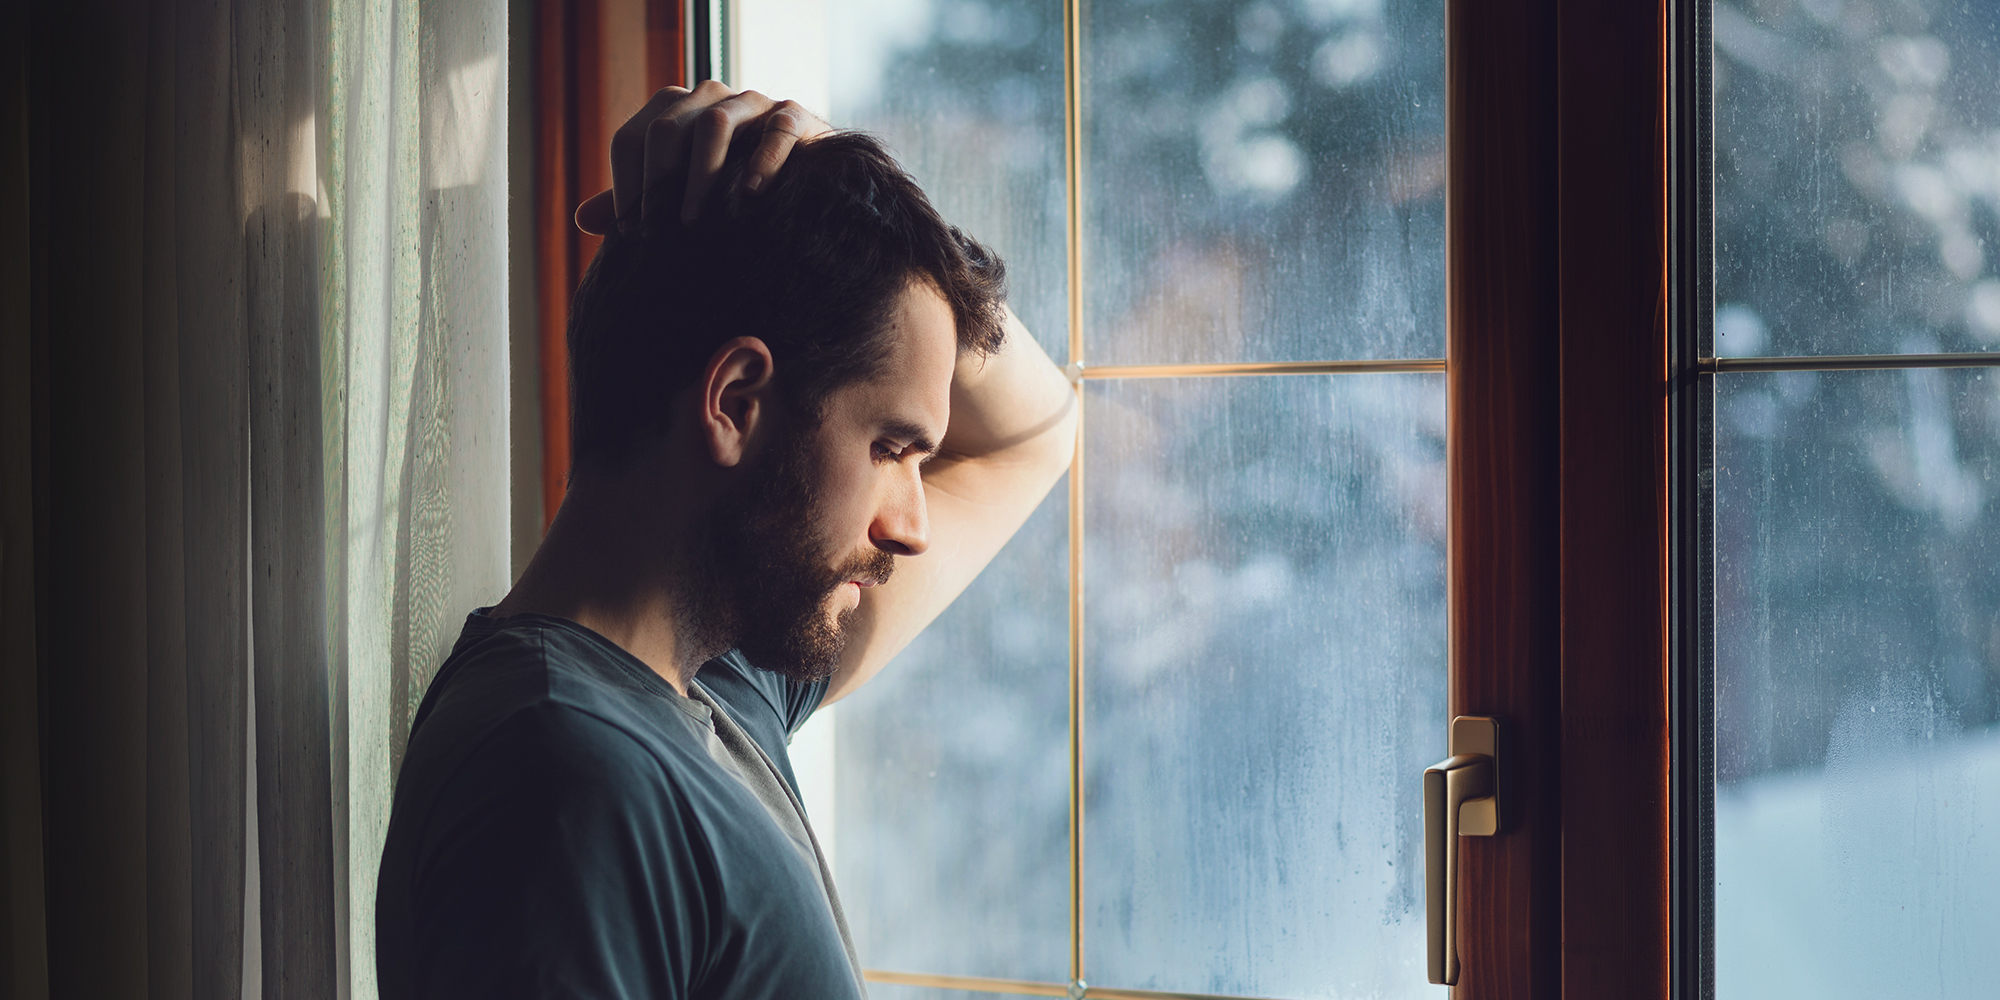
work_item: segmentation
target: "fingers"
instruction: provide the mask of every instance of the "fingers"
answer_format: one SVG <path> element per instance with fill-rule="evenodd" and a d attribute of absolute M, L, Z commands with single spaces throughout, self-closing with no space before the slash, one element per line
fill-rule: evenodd
<path fill-rule="evenodd" d="M 645 105 L 614 132 L 610 149 L 610 159 L 615 217 L 620 223 L 628 219 L 636 220 L 641 207 L 641 182 L 646 150 L 645 142 L 650 124 L 692 96 L 691 92 L 682 87 L 667 87 L 656 91 Z M 721 97 L 711 91 L 707 95 L 711 103 Z M 579 226 L 584 222 L 579 208 Z"/>
<path fill-rule="evenodd" d="M 798 142 L 831 131 L 830 126 L 793 101 L 778 103 L 754 91 L 736 93 L 717 81 L 705 81 L 691 91 L 676 86 L 661 89 L 614 133 L 611 144 L 612 190 L 592 197 L 578 207 L 574 221 L 583 232 L 603 235 L 614 231 L 654 231 L 676 217 L 685 224 L 697 218 L 725 164 L 732 142 L 750 126 L 758 127 L 757 144 L 741 178 L 742 188 L 754 194 L 774 177 Z"/>
<path fill-rule="evenodd" d="M 699 216 L 701 206 L 723 166 L 731 143 L 738 128 L 762 116 L 776 105 L 772 100 L 754 91 L 746 91 L 706 108 L 696 117 L 689 131 L 688 179 L 680 213 L 683 222 L 691 222 Z"/>
<path fill-rule="evenodd" d="M 742 182 L 744 188 L 752 194 L 757 193 L 780 169 L 797 142 L 829 132 L 831 127 L 794 101 L 787 100 L 776 105 L 763 120 L 764 134 L 746 167 Z"/>
<path fill-rule="evenodd" d="M 705 81 L 685 99 L 651 121 L 645 128 L 641 203 L 638 214 L 645 232 L 654 233 L 679 215 L 685 187 L 681 179 L 687 176 L 689 150 L 694 141 L 695 124 L 715 108 L 743 96 L 714 81 Z"/>

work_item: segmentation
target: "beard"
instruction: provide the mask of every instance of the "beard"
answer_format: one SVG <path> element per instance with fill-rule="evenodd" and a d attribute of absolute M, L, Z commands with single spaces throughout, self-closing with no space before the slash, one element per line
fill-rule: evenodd
<path fill-rule="evenodd" d="M 754 665 L 805 683 L 829 677 L 839 664 L 854 609 L 834 615 L 829 608 L 835 591 L 850 579 L 886 582 L 895 567 L 892 554 L 872 547 L 835 565 L 829 551 L 816 484 L 820 479 L 808 431 L 779 444 L 700 520 L 691 537 L 692 578 L 701 582 L 682 604 L 689 612 L 691 630 L 701 647 L 719 652 L 734 646 Z"/>

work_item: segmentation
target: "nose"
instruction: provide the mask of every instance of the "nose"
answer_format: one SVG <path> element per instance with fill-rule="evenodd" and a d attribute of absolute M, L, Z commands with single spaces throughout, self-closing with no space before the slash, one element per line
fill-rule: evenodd
<path fill-rule="evenodd" d="M 927 506 L 919 471 L 912 465 L 899 469 L 891 478 L 870 529 L 871 540 L 877 548 L 895 555 L 914 556 L 926 551 L 929 543 Z"/>

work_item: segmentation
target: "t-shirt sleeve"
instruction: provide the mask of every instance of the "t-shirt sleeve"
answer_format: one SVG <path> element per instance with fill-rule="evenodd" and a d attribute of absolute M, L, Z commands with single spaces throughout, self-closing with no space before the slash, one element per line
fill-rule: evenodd
<path fill-rule="evenodd" d="M 685 998 L 701 983 L 711 942 L 704 940 L 715 903 L 698 826 L 670 787 L 661 763 L 626 734 L 589 714 L 546 703 L 518 713 L 500 726 L 466 762 L 431 814 L 454 817 L 445 828 L 431 831 L 413 880 L 413 961 L 418 997 L 570 998 Z"/>
<path fill-rule="evenodd" d="M 800 682 L 786 678 L 785 682 L 785 725 L 788 736 L 798 731 L 823 702 L 829 683 L 826 678 L 810 682 Z"/>
<path fill-rule="evenodd" d="M 787 739 L 801 727 L 822 702 L 828 687 L 827 679 L 801 682 L 755 666 L 737 649 L 706 662 L 697 677 L 729 705 L 733 717 L 747 728 L 754 727 L 754 717 L 760 710 L 767 711 Z M 754 694 L 762 705 L 753 704 L 747 696 Z"/>

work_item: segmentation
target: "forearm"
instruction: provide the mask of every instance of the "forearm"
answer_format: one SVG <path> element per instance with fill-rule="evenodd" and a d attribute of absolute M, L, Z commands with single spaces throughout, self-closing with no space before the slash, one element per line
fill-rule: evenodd
<path fill-rule="evenodd" d="M 1006 315 L 1006 336 L 1001 350 L 990 356 L 965 355 L 960 360 L 953 380 L 950 421 L 939 455 L 931 464 L 938 473 L 951 464 L 1004 458 L 1011 462 L 1041 462 L 1059 469 L 1067 465 L 1072 448 L 1075 394 L 1062 370 L 1047 355 L 1010 309 Z"/>
<path fill-rule="evenodd" d="M 939 454 L 924 467 L 924 486 L 931 530 L 931 547 L 923 555 L 900 559 L 889 583 L 867 590 L 848 629 L 848 646 L 829 688 L 827 702 L 836 701 L 867 681 L 945 609 L 985 567 L 1026 520 L 1066 470 L 1075 446 L 1077 396 L 1067 379 L 1010 312 L 1006 345 L 991 357 L 962 359 L 954 379 L 951 416 Z"/>

